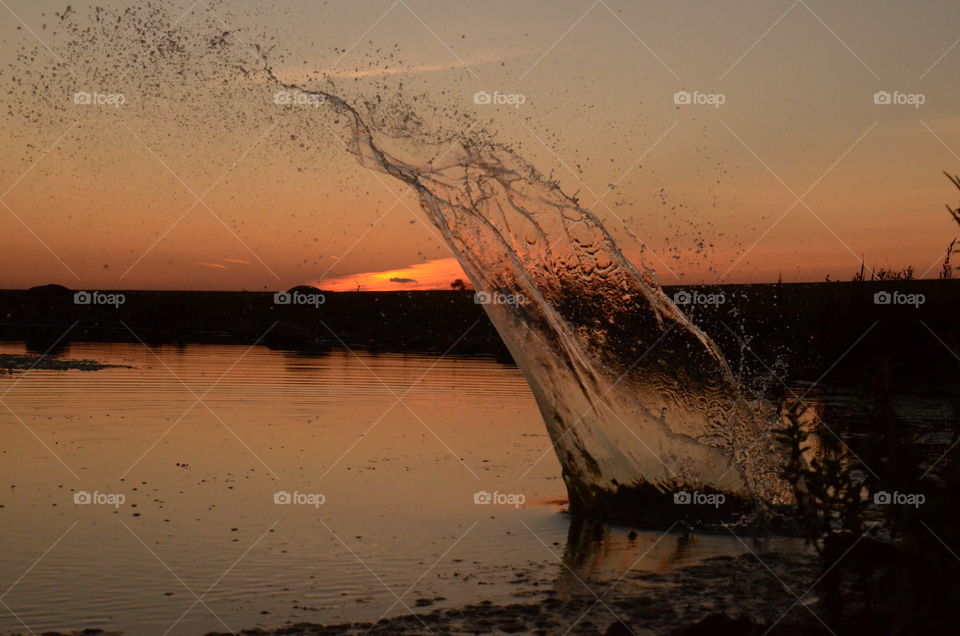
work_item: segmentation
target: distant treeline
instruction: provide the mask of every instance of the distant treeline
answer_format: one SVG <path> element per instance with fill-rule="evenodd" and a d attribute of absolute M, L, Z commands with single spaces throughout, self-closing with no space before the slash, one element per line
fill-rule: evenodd
<path fill-rule="evenodd" d="M 143 342 L 150 344 L 262 344 L 273 348 L 312 351 L 341 347 L 386 351 L 449 353 L 455 355 L 485 354 L 509 359 L 509 354 L 472 291 L 326 292 L 302 286 L 280 295 L 266 292 L 89 291 L 85 294 L 50 284 L 28 290 L 0 290 L 0 340 L 25 342 L 39 352 L 74 341 Z M 957 364 L 952 352 L 960 354 L 960 280 L 901 280 L 891 281 L 665 287 L 665 291 L 719 344 L 734 367 L 756 375 L 766 368 L 788 370 L 790 377 L 814 380 L 829 369 L 834 376 L 853 375 L 873 362 L 893 362 L 911 377 L 933 377 Z"/>

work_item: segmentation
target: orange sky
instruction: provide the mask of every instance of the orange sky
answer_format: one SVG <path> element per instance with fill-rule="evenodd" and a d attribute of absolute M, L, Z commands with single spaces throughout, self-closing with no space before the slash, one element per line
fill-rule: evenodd
<path fill-rule="evenodd" d="M 331 291 L 372 291 L 397 290 L 450 289 L 451 282 L 458 279 L 466 282 L 467 278 L 456 259 L 452 258 L 437 259 L 401 268 L 374 272 L 365 272 L 313 281 L 309 284 Z"/>
<path fill-rule="evenodd" d="M 386 176 L 364 171 L 343 149 L 334 125 L 312 106 L 278 106 L 269 87 L 251 85 L 238 69 L 250 59 L 253 42 L 271 42 L 271 60 L 284 78 L 331 77 L 354 104 L 380 95 L 385 104 L 402 94 L 437 132 L 455 130 L 468 120 L 509 143 L 605 221 L 630 259 L 654 269 L 661 283 L 846 279 L 858 270 L 861 254 L 869 266 L 904 267 L 934 277 L 955 230 L 943 206 L 957 201 L 957 193 L 940 171 L 960 172 L 960 88 L 955 80 L 960 55 L 955 24 L 960 23 L 960 5 L 947 1 L 889 2 L 864 11 L 854 3 L 744 1 L 722 6 L 704 3 L 552 2 L 548 12 L 535 3 L 341 2 L 296 4 L 162 1 L 191 61 L 185 66 L 171 53 L 133 74 L 134 62 L 151 51 L 124 25 L 98 39 L 71 37 L 69 25 L 97 33 L 90 2 L 73 2 L 69 18 L 53 15 L 68 4 L 9 0 L 11 15 L 0 26 L 0 101 L 6 116 L 0 128 L 0 289 L 56 282 L 73 288 L 218 289 L 283 289 L 310 281 L 332 289 L 446 288 L 463 274 L 409 192 Z M 211 60 L 205 45 L 228 24 L 237 65 Z M 76 92 L 124 95 L 120 106 L 75 103 Z M 524 96 L 522 105 L 474 103 L 477 92 Z M 679 90 L 704 99 L 721 94 L 722 105 L 674 103 Z M 878 91 L 904 103 L 876 103 Z M 111 2 L 115 13 L 134 2 Z"/>

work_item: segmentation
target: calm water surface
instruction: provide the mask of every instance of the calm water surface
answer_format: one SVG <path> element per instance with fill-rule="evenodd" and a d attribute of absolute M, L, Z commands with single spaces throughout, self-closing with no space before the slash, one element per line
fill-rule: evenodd
<path fill-rule="evenodd" d="M 536 599 L 547 589 L 560 594 L 589 594 L 585 586 L 618 580 L 627 570 L 662 572 L 719 554 L 741 554 L 748 548 L 731 537 L 701 536 L 694 544 L 672 535 L 609 527 L 595 553 L 570 558 L 567 541 L 570 519 L 562 510 L 564 493 L 560 470 L 530 391 L 517 368 L 491 360 L 339 351 L 314 356 L 235 346 L 146 347 L 135 344 L 73 344 L 62 356 L 129 366 L 95 371 L 35 371 L 0 377 L 0 633 L 89 628 L 118 629 L 130 634 L 197 634 L 304 621 L 334 623 L 489 601 L 504 603 Z M 476 504 L 477 492 L 507 494 L 513 503 Z M 74 503 L 81 491 L 111 502 L 123 497 L 122 505 Z M 0 353 L 24 353 L 22 344 L 4 343 Z M 278 504 L 286 493 L 304 503 Z"/>

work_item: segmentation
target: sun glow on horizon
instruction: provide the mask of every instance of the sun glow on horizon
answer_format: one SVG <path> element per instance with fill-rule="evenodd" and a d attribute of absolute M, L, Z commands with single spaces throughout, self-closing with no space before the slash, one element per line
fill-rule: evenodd
<path fill-rule="evenodd" d="M 451 282 L 457 279 L 467 280 L 467 278 L 455 257 L 435 259 L 403 268 L 372 272 L 364 272 L 322 279 L 311 284 L 322 289 L 332 291 L 385 291 L 450 289 Z"/>

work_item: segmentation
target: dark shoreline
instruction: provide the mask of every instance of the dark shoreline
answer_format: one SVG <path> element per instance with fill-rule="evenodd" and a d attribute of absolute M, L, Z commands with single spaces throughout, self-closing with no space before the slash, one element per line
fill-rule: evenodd
<path fill-rule="evenodd" d="M 327 624 L 304 622 L 250 626 L 238 628 L 237 636 L 319 636 L 376 634 L 421 635 L 428 634 L 563 634 L 624 636 L 651 633 L 661 636 L 700 636 L 735 633 L 739 636 L 825 636 L 830 633 L 810 612 L 794 608 L 795 597 L 779 584 L 788 581 L 792 589 L 804 589 L 806 581 L 816 577 L 819 567 L 813 555 L 760 552 L 756 554 L 715 557 L 665 573 L 629 572 L 625 575 L 634 584 L 629 592 L 615 583 L 595 596 L 583 588 L 561 592 L 553 589 L 544 590 L 538 600 L 495 603 L 488 601 L 438 609 L 420 606 L 410 596 L 404 600 L 406 607 L 397 606 L 399 613 L 376 622 L 363 620 Z M 44 636 L 121 636 L 123 632 L 88 630 L 71 632 L 46 632 Z M 228 636 L 222 632 L 208 632 L 203 636 Z M 676 603 L 678 593 L 686 602 Z"/>
<path fill-rule="evenodd" d="M 0 354 L 0 375 L 27 371 L 33 369 L 56 370 L 71 370 L 94 371 L 106 368 L 131 368 L 125 365 L 106 364 L 91 360 L 61 359 L 39 355 L 20 355 Z"/>
<path fill-rule="evenodd" d="M 101 293 L 123 295 L 122 305 L 75 304 L 73 291 L 56 285 L 23 290 L 0 290 L 0 340 L 26 342 L 31 352 L 40 353 L 74 342 L 143 342 L 153 345 L 219 344 L 262 345 L 276 349 L 320 354 L 342 346 L 367 351 L 492 356 L 507 362 L 512 358 L 471 291 L 325 292 L 323 305 L 276 305 L 273 292 L 116 291 Z M 680 293 L 723 295 L 723 303 L 684 305 L 692 319 L 717 342 L 733 367 L 750 377 L 784 369 L 792 381 L 815 381 L 828 369 L 836 381 L 856 381 L 864 368 L 891 361 L 910 380 L 926 383 L 948 368 L 960 346 L 960 281 L 948 280 L 913 281 L 808 283 L 665 287 L 668 297 Z M 923 294 L 923 305 L 875 304 L 875 293 Z"/>

